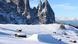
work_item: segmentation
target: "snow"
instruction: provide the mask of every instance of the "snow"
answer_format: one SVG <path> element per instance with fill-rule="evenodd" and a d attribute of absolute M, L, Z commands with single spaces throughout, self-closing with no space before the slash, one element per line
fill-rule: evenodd
<path fill-rule="evenodd" d="M 46 24 L 38 25 L 21 25 L 7 24 L 0 24 L 0 44 L 78 44 L 78 29 L 75 28 L 71 26 L 65 25 L 64 24 L 65 28 L 66 29 L 61 29 L 60 26 L 62 24 L 48 24 L 44 25 Z M 21 33 L 24 35 L 26 34 L 27 36 L 27 38 L 17 37 L 14 36 L 14 34 L 18 33 L 17 30 L 18 29 L 22 29 L 22 32 L 20 32 L 19 35 L 21 35 Z M 76 41 L 76 43 L 72 42 L 75 41 Z"/>

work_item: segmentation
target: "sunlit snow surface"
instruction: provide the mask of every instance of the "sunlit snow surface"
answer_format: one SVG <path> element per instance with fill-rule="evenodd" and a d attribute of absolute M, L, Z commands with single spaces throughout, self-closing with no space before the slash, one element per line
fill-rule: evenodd
<path fill-rule="evenodd" d="M 61 29 L 60 26 L 62 24 L 52 24 L 42 25 L 44 24 L 40 25 L 19 25 L 7 24 L 3 25 L 5 24 L 0 24 L 0 44 L 78 44 L 78 29 L 75 28 L 71 26 L 65 25 L 66 29 Z M 21 32 L 27 35 L 27 38 L 22 38 L 16 37 L 13 35 L 17 33 L 17 29 L 22 29 L 23 31 Z"/>

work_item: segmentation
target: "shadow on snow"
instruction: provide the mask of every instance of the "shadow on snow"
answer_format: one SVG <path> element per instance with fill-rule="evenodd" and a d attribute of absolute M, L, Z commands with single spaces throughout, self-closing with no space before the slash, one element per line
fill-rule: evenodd
<path fill-rule="evenodd" d="M 38 39 L 41 43 L 42 42 L 48 43 L 53 44 L 51 43 L 56 44 L 67 44 L 62 41 L 60 41 L 51 36 L 52 35 L 46 34 L 48 35 L 38 35 Z"/>

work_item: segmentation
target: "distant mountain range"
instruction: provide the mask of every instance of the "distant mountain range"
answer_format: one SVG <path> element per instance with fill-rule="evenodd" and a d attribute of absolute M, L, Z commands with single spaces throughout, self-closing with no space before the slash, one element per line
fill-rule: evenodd
<path fill-rule="evenodd" d="M 78 18 L 72 18 L 60 17 L 56 17 L 56 22 L 58 23 L 70 25 L 78 28 Z"/>

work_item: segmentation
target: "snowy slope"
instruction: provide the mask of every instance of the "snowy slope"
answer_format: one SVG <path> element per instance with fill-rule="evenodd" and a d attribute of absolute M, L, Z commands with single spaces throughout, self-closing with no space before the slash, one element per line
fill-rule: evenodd
<path fill-rule="evenodd" d="M 78 29 L 75 28 L 71 26 L 65 25 L 64 24 L 65 28 L 66 29 L 64 29 L 60 27 L 62 25 L 60 24 L 53 24 L 43 25 L 45 24 L 39 25 L 19 25 L 7 24 L 3 25 L 5 24 L 0 24 L 0 44 L 78 44 Z M 15 32 L 18 30 L 16 29 L 21 29 L 24 31 L 21 33 L 25 33 L 27 36 L 27 38 L 23 38 L 15 37 L 14 34 L 18 32 Z"/>

